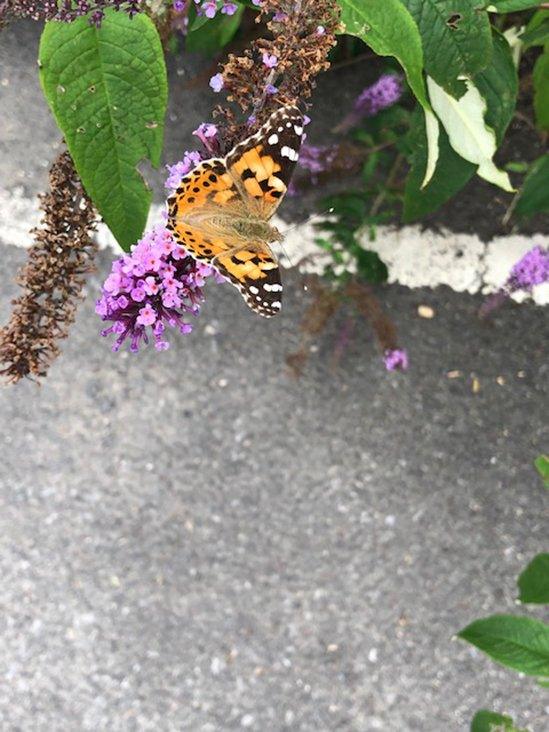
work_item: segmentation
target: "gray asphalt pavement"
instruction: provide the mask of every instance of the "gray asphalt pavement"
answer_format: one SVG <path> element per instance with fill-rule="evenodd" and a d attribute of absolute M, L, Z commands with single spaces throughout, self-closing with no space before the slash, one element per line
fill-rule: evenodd
<path fill-rule="evenodd" d="M 248 313 L 233 287 L 212 285 L 195 333 L 176 340 L 170 352 L 111 353 L 93 309 L 93 299 L 109 268 L 112 253 L 102 252 L 72 333 L 43 387 L 28 382 L 0 391 L 0 728 L 8 730 L 139 730 L 215 732 L 224 730 L 437 732 L 465 730 L 478 707 L 504 711 L 534 732 L 547 730 L 548 696 L 534 682 L 498 667 L 451 636 L 471 620 L 495 612 L 527 612 L 514 606 L 516 576 L 535 553 L 547 549 L 547 498 L 531 462 L 547 445 L 547 312 L 529 305 L 502 309 L 489 324 L 475 319 L 479 298 L 449 292 L 382 288 L 380 293 L 411 355 L 411 369 L 405 374 L 385 373 L 368 330 L 359 331 L 336 373 L 329 370 L 329 358 L 341 319 L 321 337 L 302 380 L 287 376 L 283 357 L 297 347 L 299 321 L 308 297 L 293 274 L 287 275 L 285 310 L 269 322 Z M 37 95 L 31 114 L 44 121 L 29 134 L 18 100 L 1 122 L 11 136 L 0 162 L 2 186 L 14 184 L 11 144 L 24 172 L 50 156 L 57 136 Z M 11 101 L 33 91 L 32 74 L 16 54 L 33 56 L 32 32 L 9 29 L 0 55 Z M 4 323 L 16 289 L 11 277 L 26 255 L 3 241 L 0 317 Z M 417 304 L 430 304 L 437 313 L 431 321 L 417 316 Z M 21 172 L 21 181 L 33 192 L 34 180 Z"/>

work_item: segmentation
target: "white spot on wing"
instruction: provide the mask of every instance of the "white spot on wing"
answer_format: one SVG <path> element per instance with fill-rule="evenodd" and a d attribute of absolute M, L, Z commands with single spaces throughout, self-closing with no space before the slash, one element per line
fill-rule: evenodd
<path fill-rule="evenodd" d="M 273 145 L 275 145 L 277 142 L 278 144 L 278 135 L 275 133 L 273 133 L 268 139 L 268 144 Z"/>
<path fill-rule="evenodd" d="M 297 161 L 298 157 L 298 153 L 294 150 L 288 146 L 283 146 L 281 150 L 281 156 L 289 158 L 292 161 Z"/>

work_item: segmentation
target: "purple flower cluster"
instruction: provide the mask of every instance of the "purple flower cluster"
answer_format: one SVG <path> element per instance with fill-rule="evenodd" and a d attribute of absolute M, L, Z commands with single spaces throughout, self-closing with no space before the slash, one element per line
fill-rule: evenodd
<path fill-rule="evenodd" d="M 549 282 L 549 249 L 537 245 L 530 250 L 514 264 L 505 283 L 501 289 L 489 297 L 481 306 L 479 310 L 480 317 L 485 317 L 503 305 L 513 293 L 520 290 L 531 291 L 534 286 Z"/>
<path fill-rule="evenodd" d="M 207 277 L 213 275 L 217 283 L 226 281 L 213 267 L 196 261 L 174 238 L 170 231 L 162 225 L 156 225 L 132 248 L 130 253 L 114 261 L 111 272 L 104 283 L 101 297 L 96 304 L 96 311 L 104 321 L 109 321 L 113 324 L 101 332 L 103 336 L 116 335 L 112 350 L 118 351 L 125 340 L 129 339 L 131 352 L 136 352 L 141 342 L 148 343 L 151 335 L 157 350 L 165 350 L 170 346 L 164 335 L 167 326 L 177 328 L 183 335 L 192 331 L 192 325 L 183 320 L 185 314 L 197 315 L 203 298 L 202 287 Z M 171 192 L 178 187 L 182 177 L 188 174 L 202 159 L 200 151 L 186 151 L 181 161 L 167 167 L 169 174 L 165 185 Z M 218 145 L 216 125 L 203 123 L 194 132 L 202 142 L 209 156 L 215 151 Z"/>
<path fill-rule="evenodd" d="M 116 337 L 112 349 L 117 352 L 125 340 L 129 339 L 131 352 L 137 352 L 141 341 L 147 343 L 151 335 L 157 350 L 165 350 L 170 346 L 164 335 L 167 326 L 177 328 L 183 335 L 192 331 L 192 325 L 182 319 L 185 313 L 197 315 L 203 298 L 202 287 L 205 281 L 215 271 L 209 266 L 195 261 L 182 246 L 175 242 L 170 232 L 163 225 L 156 225 L 132 248 L 131 253 L 114 261 L 111 272 L 103 285 L 101 298 L 96 302 L 96 311 L 104 321 L 111 321 L 112 325 L 102 331 L 103 337 L 113 333 Z"/>
<path fill-rule="evenodd" d="M 319 174 L 329 169 L 337 155 L 338 150 L 338 146 L 315 146 L 307 143 L 303 143 L 300 150 L 299 166 L 307 170 L 311 173 L 311 180 L 316 183 L 316 179 Z"/>
<path fill-rule="evenodd" d="M 166 165 L 169 174 L 164 186 L 170 190 L 175 190 L 178 186 L 182 177 L 188 174 L 202 159 L 202 154 L 198 151 L 185 151 L 182 160 L 172 165 Z M 200 139 L 209 156 L 214 155 L 219 153 L 219 141 L 217 137 L 218 129 L 216 125 L 209 123 L 203 123 L 192 133 Z"/>
<path fill-rule="evenodd" d="M 383 359 L 385 367 L 388 371 L 401 370 L 407 370 L 409 363 L 409 359 L 406 350 L 402 349 L 389 349 L 385 351 Z"/>
<path fill-rule="evenodd" d="M 549 249 L 545 249 L 540 246 L 535 246 L 524 255 L 512 268 L 506 284 L 506 289 L 511 292 L 518 290 L 531 290 L 533 286 L 549 282 Z"/>
<path fill-rule="evenodd" d="M 64 0 L 60 3 L 55 0 L 44 0 L 40 3 L 33 0 L 13 0 L 13 2 L 4 4 L 0 2 L 0 22 L 4 12 L 13 17 L 27 17 L 37 20 L 56 20 L 70 22 L 79 17 L 88 16 L 91 23 L 100 26 L 105 14 L 105 10 L 109 8 L 126 11 L 130 17 L 141 11 L 141 0 Z"/>
<path fill-rule="evenodd" d="M 173 190 L 177 188 L 182 177 L 188 173 L 199 163 L 202 157 L 199 151 L 186 151 L 183 156 L 183 159 L 175 164 L 166 166 L 168 170 L 169 174 L 165 184 L 166 188 Z"/>
<path fill-rule="evenodd" d="M 359 95 L 354 104 L 353 109 L 334 130 L 334 132 L 343 133 L 356 126 L 365 117 L 374 116 L 382 110 L 396 103 L 400 98 L 403 92 L 403 87 L 401 79 L 394 75 L 385 74 L 381 76 L 374 84 L 368 87 Z"/>

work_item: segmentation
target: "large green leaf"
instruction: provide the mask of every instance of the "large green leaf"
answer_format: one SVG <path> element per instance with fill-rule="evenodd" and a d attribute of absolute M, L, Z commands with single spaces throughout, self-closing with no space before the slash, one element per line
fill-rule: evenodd
<path fill-rule="evenodd" d="M 525 179 L 519 194 L 518 202 L 515 208 L 515 213 L 520 216 L 531 216 L 537 213 L 549 213 L 549 152 L 539 158 L 535 161 Z"/>
<path fill-rule="evenodd" d="M 420 31 L 423 47 L 425 70 L 438 84 L 455 97 L 461 96 L 466 90 L 463 81 L 457 79 L 459 75 L 472 77 L 485 67 L 490 61 L 492 53 L 492 40 L 488 15 L 478 11 L 478 0 L 402 0 L 416 21 Z"/>
<path fill-rule="evenodd" d="M 549 604 L 549 553 L 540 553 L 533 559 L 521 574 L 518 579 L 518 584 L 520 592 L 519 600 L 523 603 Z"/>
<path fill-rule="evenodd" d="M 476 166 L 460 157 L 449 144 L 448 137 L 444 129 L 440 130 L 438 143 L 439 151 L 437 166 L 432 179 L 425 187 L 421 188 L 427 160 L 427 148 L 424 116 L 418 108 L 412 117 L 409 139 L 410 146 L 413 151 L 411 158 L 411 169 L 406 181 L 403 218 L 408 223 L 419 219 L 437 209 L 459 191 L 466 184 L 476 171 Z"/>
<path fill-rule="evenodd" d="M 549 489 L 549 457 L 545 455 L 540 455 L 534 462 L 535 466 L 539 473 L 544 483 L 545 487 Z"/>
<path fill-rule="evenodd" d="M 549 626 L 538 620 L 531 618 L 507 615 L 496 615 L 475 621 L 461 631 L 457 636 L 474 645 L 500 664 L 516 670 L 525 674 L 543 677 L 549 677 Z"/>
<path fill-rule="evenodd" d="M 439 155 L 436 170 L 433 177 L 427 186 L 421 188 L 427 157 L 427 147 L 425 143 L 425 128 L 422 115 L 415 113 L 412 119 L 410 138 L 410 147 L 414 151 L 411 160 L 411 169 L 406 183 L 404 205 L 404 220 L 408 222 L 416 220 L 435 210 L 459 191 L 465 185 L 475 172 L 476 166 L 462 158 L 451 148 L 445 129 L 441 128 L 439 138 Z M 487 106 L 484 119 L 495 132 L 497 144 L 501 144 L 506 130 L 514 111 L 518 86 L 518 80 L 509 45 L 503 36 L 495 32 L 492 57 L 489 65 L 473 79 Z"/>
<path fill-rule="evenodd" d="M 340 0 L 341 10 L 341 19 L 345 33 L 359 37 L 379 55 L 395 57 L 403 67 L 411 88 L 421 105 L 426 109 L 430 109 L 423 77 L 423 55 L 421 39 L 417 25 L 409 12 L 399 0 Z"/>
<path fill-rule="evenodd" d="M 47 101 L 64 136 L 78 172 L 89 195 L 121 246 L 126 249 L 141 236 L 145 226 L 152 196 L 136 166 L 147 157 L 155 166 L 159 164 L 162 147 L 165 111 L 167 102 L 167 81 L 163 52 L 158 34 L 152 21 L 142 13 L 130 19 L 125 13 L 109 11 L 98 30 L 84 17 L 72 23 L 49 22 L 44 29 L 40 45 L 40 78 Z"/>
<path fill-rule="evenodd" d="M 508 716 L 485 710 L 481 710 L 475 714 L 472 722 L 470 732 L 529 732 L 524 729 L 521 730 L 515 727 L 513 720 Z"/>

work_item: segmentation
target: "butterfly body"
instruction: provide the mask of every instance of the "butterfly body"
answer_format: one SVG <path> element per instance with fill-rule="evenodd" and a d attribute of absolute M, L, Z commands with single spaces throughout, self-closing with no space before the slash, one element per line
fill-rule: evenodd
<path fill-rule="evenodd" d="M 257 313 L 268 318 L 280 311 L 282 286 L 278 264 L 269 244 L 283 238 L 278 230 L 269 222 L 285 193 L 296 162 L 303 134 L 303 116 L 295 106 L 285 106 L 274 113 L 258 132 L 234 147 L 225 158 L 214 158 L 203 161 L 181 181 L 176 191 L 168 200 L 168 227 L 179 242 L 196 258 L 211 264 L 235 286 L 239 289 L 247 304 Z"/>

